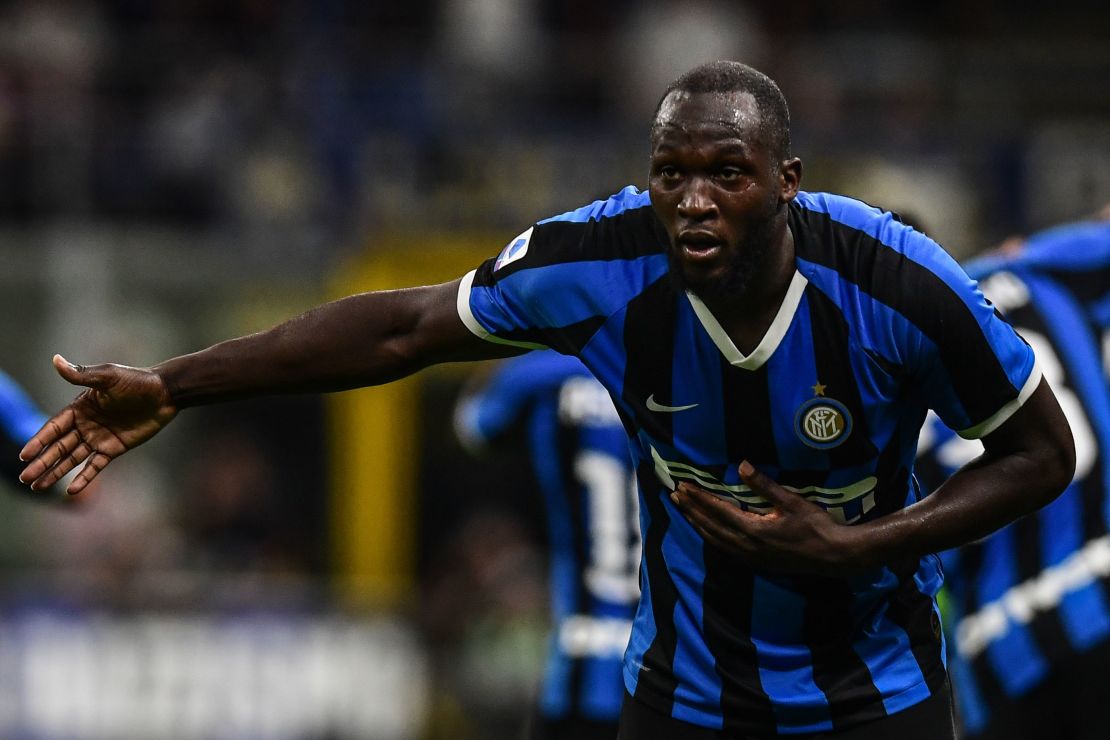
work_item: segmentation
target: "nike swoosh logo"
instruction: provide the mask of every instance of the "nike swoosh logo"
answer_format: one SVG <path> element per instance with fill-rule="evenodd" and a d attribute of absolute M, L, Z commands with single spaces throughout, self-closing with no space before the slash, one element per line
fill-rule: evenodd
<path fill-rule="evenodd" d="M 651 394 L 646 401 L 646 407 L 651 411 L 667 413 L 672 413 L 691 409 L 699 405 L 698 403 L 680 406 L 668 406 L 657 403 L 654 399 L 654 394 Z"/>

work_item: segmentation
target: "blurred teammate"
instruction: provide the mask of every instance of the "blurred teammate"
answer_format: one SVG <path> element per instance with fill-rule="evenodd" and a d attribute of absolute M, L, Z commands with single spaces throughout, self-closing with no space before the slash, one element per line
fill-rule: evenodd
<path fill-rule="evenodd" d="M 630 635 L 634 609 L 639 596 L 638 573 L 640 547 L 636 491 L 626 435 L 609 395 L 578 359 L 543 350 L 506 361 L 482 387 L 462 400 L 455 416 L 460 439 L 475 452 L 520 426 L 526 428 L 533 466 L 547 509 L 553 634 L 537 712 L 530 735 L 533 740 L 612 740 L 615 736 L 624 691 L 620 663 Z"/>
<path fill-rule="evenodd" d="M 23 468 L 18 455 L 27 439 L 37 431 L 46 420 L 46 416 L 34 403 L 20 386 L 6 374 L 0 371 L 0 473 L 8 483 L 19 485 L 18 477 Z"/>
<path fill-rule="evenodd" d="M 1110 301 L 1110 222 L 1090 222 L 1056 228 L 1034 236 L 1013 253 L 987 257 L 967 266 L 986 294 L 1032 345 L 1070 423 L 1077 447 L 1074 481 L 1054 503 L 984 539 L 944 555 L 954 622 L 957 697 L 965 729 L 971 737 L 1004 740 L 1093 740 L 1110 734 L 1110 530 Z M 979 444 L 956 437 L 933 417 L 923 431 L 917 474 L 928 488 L 982 452 Z"/>
<path fill-rule="evenodd" d="M 544 346 L 578 357 L 608 390 L 629 437 L 639 486 L 643 544 L 641 595 L 624 664 L 625 698 L 619 727 L 623 740 L 701 740 L 774 736 L 939 740 L 954 735 L 935 594 L 942 580 L 935 553 L 974 540 L 1053 500 L 1072 478 L 1074 450 L 1066 421 L 1029 348 L 982 298 L 964 272 L 935 243 L 879 210 L 843 196 L 801 192 L 802 162 L 791 155 L 787 105 L 774 81 L 745 65 L 723 62 L 695 68 L 668 88 L 651 123 L 649 190 L 627 188 L 609 199 L 536 223 L 475 271 L 444 285 L 357 295 L 322 306 L 277 327 L 143 369 L 115 365 L 75 366 L 56 356 L 55 367 L 68 381 L 89 387 L 28 443 L 23 480 L 44 487 L 84 461 L 69 490 L 77 493 L 115 457 L 150 438 L 187 406 L 268 393 L 337 390 L 392 381 L 436 362 L 496 358 Z M 924 498 L 910 475 L 919 433 L 929 407 L 965 436 L 983 438 L 986 452 Z"/>

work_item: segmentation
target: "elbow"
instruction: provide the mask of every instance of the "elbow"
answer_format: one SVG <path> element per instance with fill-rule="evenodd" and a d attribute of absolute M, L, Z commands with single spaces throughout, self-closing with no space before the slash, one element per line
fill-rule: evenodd
<path fill-rule="evenodd" d="M 1057 498 L 1072 482 L 1076 468 L 1076 450 L 1070 428 L 1064 427 L 1061 434 L 1055 435 L 1052 440 L 1041 449 L 1038 461 L 1038 467 L 1042 474 L 1044 497 L 1042 504 L 1046 504 Z"/>

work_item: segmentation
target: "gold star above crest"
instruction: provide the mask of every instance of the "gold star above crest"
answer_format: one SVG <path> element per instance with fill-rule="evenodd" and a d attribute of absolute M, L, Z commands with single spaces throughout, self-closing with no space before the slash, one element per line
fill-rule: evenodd
<path fill-rule="evenodd" d="M 826 385 L 822 384 L 818 381 L 812 388 L 814 392 L 815 396 L 824 396 L 826 387 Z"/>

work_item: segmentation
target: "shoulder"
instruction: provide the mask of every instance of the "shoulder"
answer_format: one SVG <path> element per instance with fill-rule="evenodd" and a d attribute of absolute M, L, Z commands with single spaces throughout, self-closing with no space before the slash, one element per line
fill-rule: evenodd
<path fill-rule="evenodd" d="M 810 238 L 805 243 L 808 252 L 818 256 L 823 253 L 831 254 L 837 250 L 860 257 L 872 253 L 876 255 L 902 255 L 928 267 L 937 262 L 955 265 L 954 261 L 941 246 L 925 234 L 902 222 L 898 214 L 849 197 L 827 193 L 813 193 L 803 192 L 794 200 L 792 218 Z"/>
<path fill-rule="evenodd" d="M 647 194 L 628 186 L 611 197 L 538 222 L 508 243 L 497 258 L 486 260 L 465 284 L 501 306 L 514 326 L 566 327 L 612 314 L 667 273 L 666 234 L 653 213 Z"/>
<path fill-rule="evenodd" d="M 801 192 L 791 206 L 791 224 L 799 260 L 815 269 L 826 270 L 872 294 L 898 295 L 898 301 L 926 299 L 929 295 L 918 292 L 932 286 L 962 293 L 971 289 L 973 284 L 955 260 L 934 239 L 902 222 L 897 214 L 849 197 L 834 194 Z"/>
<path fill-rule="evenodd" d="M 647 192 L 641 191 L 634 186 L 629 185 L 605 199 L 601 199 L 576 209 L 542 220 L 538 224 L 571 223 L 584 224 L 623 216 L 628 217 L 643 213 L 644 208 L 650 210 L 650 200 Z"/>
<path fill-rule="evenodd" d="M 565 265 L 587 261 L 633 260 L 663 252 L 665 235 L 654 214 L 647 194 L 630 185 L 606 199 L 595 201 L 583 207 L 538 221 L 506 246 L 493 265 L 495 271 L 503 275 L 538 267 Z"/>

